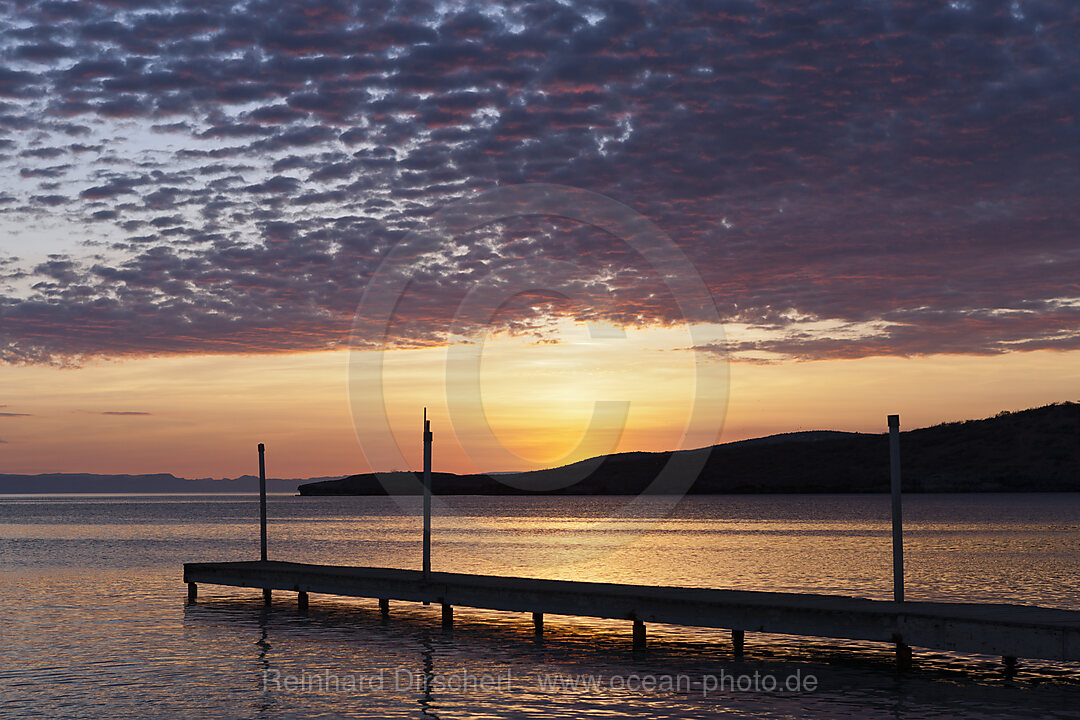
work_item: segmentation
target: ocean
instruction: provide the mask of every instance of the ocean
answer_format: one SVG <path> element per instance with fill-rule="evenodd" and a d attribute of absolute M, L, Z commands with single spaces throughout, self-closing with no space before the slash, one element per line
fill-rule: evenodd
<path fill-rule="evenodd" d="M 535 641 L 529 615 L 455 608 L 455 628 L 442 631 L 438 606 L 394 602 L 384 620 L 375 601 L 312 594 L 307 614 L 297 612 L 295 593 L 275 592 L 272 607 L 264 608 L 259 590 L 201 585 L 197 604 L 187 605 L 182 563 L 258 558 L 258 497 L 250 495 L 128 496 L 0 496 L 0 718 L 714 718 L 1033 718 L 1080 717 L 1080 665 L 1021 659 L 1019 675 L 1005 677 L 1000 658 L 915 649 L 915 668 L 901 675 L 888 644 L 746 633 L 746 657 L 736 660 L 726 631 L 650 625 L 648 650 L 632 651 L 630 622 L 546 616 L 544 641 Z M 432 569 L 456 572 L 892 598 L 889 498 L 883 495 L 786 495 L 665 498 L 437 497 L 433 525 Z M 994 601 L 1080 609 L 1080 496 L 1073 494 L 905 495 L 906 597 L 910 600 Z M 419 498 L 270 496 L 269 553 L 271 559 L 351 565 L 420 568 Z"/>

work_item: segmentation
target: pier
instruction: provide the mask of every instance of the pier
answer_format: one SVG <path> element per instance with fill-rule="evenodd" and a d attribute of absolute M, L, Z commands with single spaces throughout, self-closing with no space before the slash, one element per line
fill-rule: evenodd
<path fill-rule="evenodd" d="M 1015 668 L 1017 658 L 1080 662 L 1080 611 L 1002 604 L 879 601 L 846 596 L 620 584 L 463 574 L 400 569 L 318 565 L 275 561 L 188 563 L 183 566 L 189 601 L 196 602 L 199 583 L 261 589 L 267 603 L 273 590 L 297 593 L 298 607 L 306 609 L 311 593 L 378 599 L 382 614 L 390 613 L 390 600 L 441 604 L 443 628 L 452 628 L 454 606 L 530 614 L 535 635 L 543 635 L 545 614 L 611 619 L 632 622 L 632 647 L 645 648 L 647 623 L 730 629 L 734 655 L 742 655 L 746 633 L 756 632 L 894 643 L 901 668 L 910 663 L 911 647 L 1001 656 L 1009 673 Z"/>
<path fill-rule="evenodd" d="M 889 415 L 893 569 L 893 601 L 884 601 L 836 595 L 602 583 L 438 572 L 431 572 L 431 452 L 433 437 L 425 407 L 423 428 L 424 498 L 422 570 L 321 565 L 267 560 L 264 444 L 259 444 L 260 508 L 260 561 L 185 563 L 184 580 L 188 586 L 188 602 L 197 602 L 199 583 L 261 589 L 265 604 L 271 604 L 273 590 L 296 592 L 298 609 L 307 610 L 311 593 L 378 599 L 382 616 L 390 615 L 390 600 L 441 605 L 443 629 L 453 628 L 454 606 L 531 614 L 535 637 L 543 637 L 545 614 L 632 621 L 632 645 L 636 650 L 647 647 L 646 623 L 730 629 L 733 656 L 743 656 L 746 633 L 752 632 L 892 643 L 900 670 L 911 666 L 913 648 L 1001 656 L 1007 675 L 1015 672 L 1018 658 L 1080 662 L 1080 611 L 1011 604 L 906 601 L 904 591 L 902 507 L 898 415 Z"/>

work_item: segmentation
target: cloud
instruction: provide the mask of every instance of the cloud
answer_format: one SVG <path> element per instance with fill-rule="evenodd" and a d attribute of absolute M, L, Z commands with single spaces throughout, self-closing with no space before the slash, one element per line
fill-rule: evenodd
<path fill-rule="evenodd" d="M 0 417 L 24 417 L 31 416 L 31 414 L 25 413 L 18 413 L 0 412 Z"/>
<path fill-rule="evenodd" d="M 152 415 L 152 413 L 139 411 L 106 411 L 99 413 L 103 415 L 118 416 L 145 416 Z"/>
<path fill-rule="evenodd" d="M 1034 0 L 1008 9 L 952 3 L 933 10 L 902 0 L 852 6 L 838 0 L 695 3 L 537 2 L 468 7 L 389 0 L 359 9 L 345 4 L 251 0 L 238 6 L 183 0 L 171 5 L 47 1 L 12 8 L 9 63 L 0 73 L 0 162 L 11 181 L 0 212 L 17 244 L 4 253 L 27 256 L 19 231 L 63 218 L 87 235 L 50 260 L 35 259 L 3 272 L 19 289 L 0 297 L 0 358 L 8 362 L 76 362 L 85 357 L 199 353 L 268 353 L 341 347 L 353 328 L 353 312 L 392 246 L 441 207 L 484 190 L 522 183 L 560 183 L 603 193 L 645 215 L 667 232 L 693 264 L 729 324 L 758 328 L 734 345 L 736 357 L 823 358 L 874 354 L 985 353 L 1078 346 L 1075 318 L 1080 137 L 1073 128 L 1080 95 L 1080 10 L 1066 2 Z M 676 296 L 646 258 L 606 233 L 558 219 L 521 218 L 457 237 L 419 264 L 390 339 L 406 345 L 444 342 L 458 303 L 484 282 L 524 291 L 542 281 L 545 260 L 573 262 L 574 302 L 509 302 L 496 323 L 535 332 L 560 315 L 659 325 L 683 320 Z M 361 340 L 380 343 L 381 328 Z"/>

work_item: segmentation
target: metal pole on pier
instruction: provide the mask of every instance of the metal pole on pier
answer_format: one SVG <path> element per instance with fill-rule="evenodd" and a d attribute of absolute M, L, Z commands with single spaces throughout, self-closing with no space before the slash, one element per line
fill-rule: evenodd
<path fill-rule="evenodd" d="M 424 413 L 423 456 L 423 483 L 424 487 L 423 508 L 423 578 L 426 583 L 430 573 L 431 517 L 431 453 L 433 436 L 430 430 L 430 422 L 427 418 L 426 407 Z"/>
<path fill-rule="evenodd" d="M 265 465 L 264 455 L 265 451 L 265 447 L 263 443 L 258 443 L 259 465 L 260 493 L 260 537 L 261 561 L 267 561 L 267 511 L 266 488 Z"/>
<path fill-rule="evenodd" d="M 888 422 L 890 441 L 890 467 L 892 510 L 893 577 L 894 591 L 894 600 L 901 603 L 904 599 L 903 554 L 903 542 L 901 496 L 901 471 L 899 438 L 900 428 L 899 415 L 888 415 Z"/>

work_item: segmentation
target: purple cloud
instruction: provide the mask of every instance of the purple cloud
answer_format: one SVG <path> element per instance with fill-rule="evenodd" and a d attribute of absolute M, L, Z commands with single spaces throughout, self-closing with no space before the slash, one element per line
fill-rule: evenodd
<path fill-rule="evenodd" d="M 759 329 L 729 348 L 738 357 L 857 357 L 876 354 L 983 353 L 1080 346 L 1077 219 L 1080 8 L 1062 0 L 1035 0 L 1011 7 L 940 6 L 897 0 L 856 7 L 838 0 L 746 3 L 537 2 L 450 9 L 404 0 L 365 5 L 257 0 L 238 7 L 185 0 L 170 6 L 48 1 L 12 8 L 10 53 L 0 75 L 0 160 L 12 182 L 0 211 L 17 228 L 61 214 L 93 231 L 84 250 L 0 269 L 21 288 L 0 298 L 0 356 L 7 362 L 71 362 L 83 357 L 216 352 L 281 352 L 338 347 L 346 340 L 359 298 L 391 246 L 442 206 L 486 189 L 520 183 L 559 183 L 589 189 L 625 203 L 662 227 L 695 265 L 726 321 Z M 682 310 L 648 262 L 615 237 L 565 221 L 524 218 L 448 241 L 446 251 L 422 260 L 391 339 L 404 344 L 438 343 L 468 290 L 495 277 L 509 289 L 535 287 L 544 260 L 574 262 L 578 302 L 513 301 L 494 322 L 537 329 L 559 314 L 637 324 L 680 322 Z"/>

